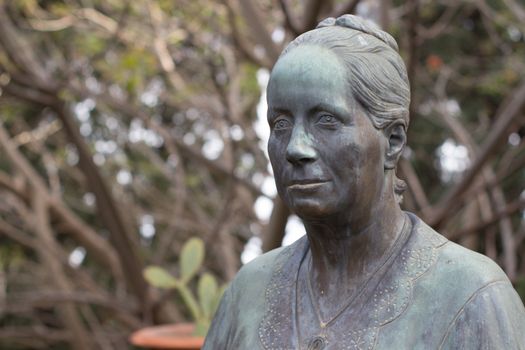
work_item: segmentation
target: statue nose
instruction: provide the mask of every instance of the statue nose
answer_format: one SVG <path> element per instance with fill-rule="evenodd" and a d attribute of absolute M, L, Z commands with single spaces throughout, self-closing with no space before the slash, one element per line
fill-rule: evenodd
<path fill-rule="evenodd" d="M 302 126 L 296 126 L 293 131 L 286 151 L 286 159 L 291 163 L 296 164 L 305 163 L 313 161 L 317 158 L 317 154 L 313 146 L 313 143 L 310 136 L 304 129 Z"/>

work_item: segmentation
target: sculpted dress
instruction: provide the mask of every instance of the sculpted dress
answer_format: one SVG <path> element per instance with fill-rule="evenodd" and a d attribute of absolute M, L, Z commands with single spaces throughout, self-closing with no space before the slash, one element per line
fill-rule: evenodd
<path fill-rule="evenodd" d="M 407 214 L 410 220 L 383 265 L 339 315 L 323 327 L 316 320 L 304 319 L 303 315 L 314 315 L 312 298 L 304 297 L 308 293 L 300 267 L 308 251 L 308 242 L 305 236 L 292 245 L 269 252 L 243 267 L 225 293 L 206 339 L 203 350 L 260 349 L 493 349 L 525 349 L 525 310 L 522 302 L 503 271 L 490 259 L 447 240 L 412 214 Z"/>

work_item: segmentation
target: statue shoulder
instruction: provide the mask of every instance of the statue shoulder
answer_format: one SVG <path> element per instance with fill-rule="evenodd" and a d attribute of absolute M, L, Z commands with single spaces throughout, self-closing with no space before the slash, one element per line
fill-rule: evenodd
<path fill-rule="evenodd" d="M 276 262 L 276 258 L 284 251 L 285 251 L 287 247 L 280 247 L 265 253 L 259 256 L 247 263 L 241 268 L 237 274 L 236 279 L 244 279 L 259 278 L 263 275 L 270 274 L 273 270 Z"/>
<path fill-rule="evenodd" d="M 239 271 L 235 277 L 233 284 L 237 286 L 258 285 L 265 286 L 272 276 L 276 268 L 279 263 L 287 260 L 297 249 L 301 249 L 305 243 L 306 237 L 302 237 L 301 239 L 289 246 L 277 248 L 261 255 L 243 266 Z"/>
<path fill-rule="evenodd" d="M 449 291 L 454 299 L 462 302 L 460 306 L 456 311 L 452 320 L 448 326 L 441 342 L 440 349 L 525 349 L 525 309 L 522 301 L 504 272 L 493 260 L 481 254 L 472 251 L 450 241 L 443 248 L 441 255 L 441 263 L 438 267 L 448 274 L 447 278 Z M 445 305 L 453 305 L 456 301 L 450 301 Z"/>
<path fill-rule="evenodd" d="M 427 243 L 434 248 L 423 251 L 431 255 L 432 265 L 418 280 L 414 295 L 415 299 L 419 298 L 421 307 L 435 307 L 432 311 L 433 328 L 442 336 L 440 349 L 525 349 L 524 335 L 525 329 L 525 309 L 522 302 L 505 273 L 493 260 L 488 257 L 468 249 L 446 239 L 422 221 L 416 218 L 416 240 Z"/>
<path fill-rule="evenodd" d="M 501 281 L 490 283 L 480 289 L 457 311 L 442 338 L 439 349 L 525 349 L 525 309 L 518 295 L 509 283 Z"/>
<path fill-rule="evenodd" d="M 451 272 L 462 275 L 467 275 L 469 276 L 480 285 L 488 284 L 499 280 L 508 281 L 506 274 L 504 272 L 493 260 L 486 256 L 468 249 L 452 242 L 448 242 L 442 251 L 443 265 L 452 265 Z"/>
<path fill-rule="evenodd" d="M 430 240 L 434 241 L 437 251 L 436 272 L 454 280 L 458 282 L 457 288 L 464 288 L 470 286 L 475 289 L 479 288 L 496 281 L 502 281 L 509 282 L 508 278 L 504 272 L 493 260 L 486 256 L 466 248 L 460 245 L 450 241 L 419 219 L 418 220 L 418 234 L 426 236 Z"/>

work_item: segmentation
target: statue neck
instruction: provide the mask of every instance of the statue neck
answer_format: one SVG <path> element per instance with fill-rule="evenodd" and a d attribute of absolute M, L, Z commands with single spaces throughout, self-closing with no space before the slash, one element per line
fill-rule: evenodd
<path fill-rule="evenodd" d="M 340 290 L 339 286 L 357 285 L 369 278 L 382 262 L 382 258 L 391 249 L 402 230 L 406 217 L 392 195 L 390 200 L 380 201 L 369 211 L 368 215 L 361 215 L 354 217 L 349 213 L 348 220 L 304 221 L 310 246 L 311 259 L 310 266 L 310 276 L 313 288 L 322 291 L 326 295 L 330 294 L 330 290 L 336 294 Z"/>

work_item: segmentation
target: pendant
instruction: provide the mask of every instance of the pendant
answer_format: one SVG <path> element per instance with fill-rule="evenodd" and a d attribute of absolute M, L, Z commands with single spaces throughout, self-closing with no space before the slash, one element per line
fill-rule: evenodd
<path fill-rule="evenodd" d="M 308 346 L 308 350 L 321 350 L 325 348 L 327 343 L 325 338 L 321 336 L 316 336 L 311 339 Z"/>

